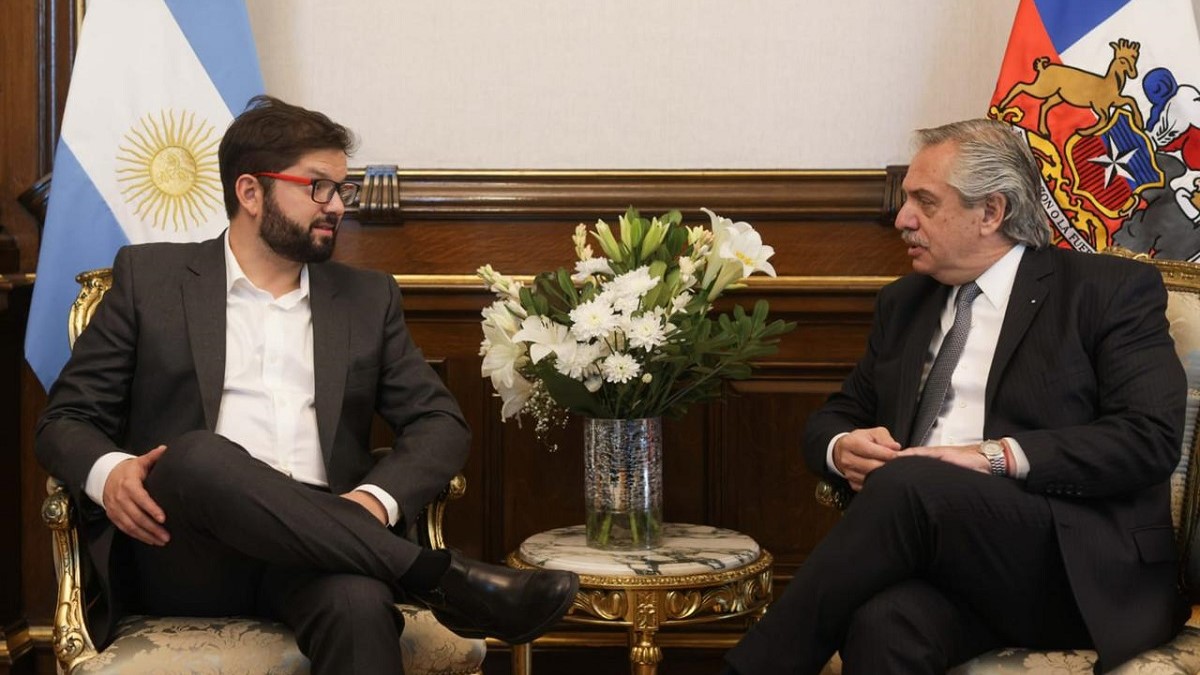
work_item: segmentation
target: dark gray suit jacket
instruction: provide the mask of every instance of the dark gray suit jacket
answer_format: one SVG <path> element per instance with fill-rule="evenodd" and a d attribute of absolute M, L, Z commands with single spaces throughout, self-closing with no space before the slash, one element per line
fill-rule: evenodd
<path fill-rule="evenodd" d="M 141 454 L 184 433 L 215 428 L 222 396 L 226 342 L 226 275 L 222 237 L 197 244 L 148 244 L 121 248 L 114 262 L 112 287 L 76 343 L 71 358 L 50 391 L 48 406 L 38 428 L 36 455 L 48 472 L 64 481 L 82 507 L 84 530 L 96 568 L 108 590 L 115 529 L 82 491 L 93 462 L 110 450 Z M 394 496 L 405 516 L 415 516 L 465 463 L 470 435 L 458 405 L 411 341 L 403 317 L 400 292 L 391 276 L 331 262 L 309 265 L 310 301 L 313 322 L 315 403 L 320 442 L 331 491 L 341 494 L 363 483 L 375 484 Z M 369 432 L 375 411 L 397 432 L 392 452 L 379 460 L 370 453 Z M 105 627 L 120 614 L 120 608 L 100 607 L 93 627 L 98 643 L 106 642 Z"/>
<path fill-rule="evenodd" d="M 1187 384 L 1165 320 L 1166 294 L 1159 272 L 1150 264 L 1053 248 L 1026 251 L 1018 270 L 985 389 L 985 438 L 1015 437 L 1029 458 L 1030 470 L 1024 485 L 1028 492 L 1046 496 L 1056 523 L 1064 563 L 1079 607 L 1106 668 L 1110 668 L 1170 638 L 1178 628 L 1177 562 L 1169 506 L 1168 478 L 1179 461 Z M 910 445 L 923 361 L 950 289 L 927 276 L 912 274 L 881 290 L 867 352 L 843 385 L 809 421 L 805 435 L 805 453 L 808 466 L 820 476 L 839 481 L 824 466 L 828 442 L 838 433 L 864 427 L 885 426 L 903 446 Z"/>

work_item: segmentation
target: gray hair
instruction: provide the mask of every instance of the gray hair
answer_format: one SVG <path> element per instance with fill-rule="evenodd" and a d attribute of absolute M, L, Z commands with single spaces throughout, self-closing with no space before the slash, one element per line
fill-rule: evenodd
<path fill-rule="evenodd" d="M 1000 231 L 1011 240 L 1038 249 L 1050 244 L 1050 227 L 1040 202 L 1041 184 L 1039 168 L 1028 146 L 1007 124 L 989 119 L 972 119 L 916 131 L 916 141 L 920 149 L 953 141 L 958 147 L 958 154 L 946 182 L 958 192 L 963 206 L 976 207 L 989 195 L 998 193 L 1006 198 L 1007 204 Z"/>

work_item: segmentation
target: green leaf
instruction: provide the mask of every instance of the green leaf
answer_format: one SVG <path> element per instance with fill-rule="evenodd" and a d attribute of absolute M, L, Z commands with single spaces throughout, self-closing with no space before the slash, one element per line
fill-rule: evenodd
<path fill-rule="evenodd" d="M 569 299 L 569 304 L 573 307 L 578 306 L 578 291 L 576 286 L 567 273 L 565 269 L 559 268 L 557 278 L 559 285 L 563 292 L 565 298 Z"/>
<path fill-rule="evenodd" d="M 551 367 L 539 368 L 539 375 L 545 384 L 547 391 L 557 404 L 569 410 L 591 417 L 608 417 L 612 414 L 593 393 L 589 392 L 582 382 L 561 374 Z"/>
<path fill-rule="evenodd" d="M 536 314 L 541 314 L 537 310 L 537 304 L 531 291 L 528 287 L 523 287 L 519 289 L 520 303 L 527 311 Z"/>
<path fill-rule="evenodd" d="M 671 260 L 684 254 L 687 246 L 687 240 L 688 234 L 685 228 L 681 227 L 672 227 L 668 232 L 663 247 L 659 251 L 664 251 Z"/>
<path fill-rule="evenodd" d="M 753 316 L 756 323 L 761 324 L 765 322 L 768 314 L 768 305 L 767 301 L 759 299 L 755 304 L 753 312 Z"/>

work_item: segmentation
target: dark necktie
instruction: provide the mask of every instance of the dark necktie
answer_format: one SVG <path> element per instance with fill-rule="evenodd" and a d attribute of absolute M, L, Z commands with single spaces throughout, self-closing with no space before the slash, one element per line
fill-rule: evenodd
<path fill-rule="evenodd" d="M 955 368 L 962 354 L 970 328 L 971 320 L 971 305 L 982 291 L 973 280 L 959 288 L 955 302 L 955 318 L 940 347 L 938 353 L 928 374 L 920 400 L 911 438 L 914 446 L 924 445 L 943 405 Z"/>

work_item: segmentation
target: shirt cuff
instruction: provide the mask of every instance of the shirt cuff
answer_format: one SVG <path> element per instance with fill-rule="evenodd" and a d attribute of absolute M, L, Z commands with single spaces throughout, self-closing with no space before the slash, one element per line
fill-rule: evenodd
<path fill-rule="evenodd" d="M 393 497 L 381 488 L 375 485 L 369 484 L 363 484 L 354 489 L 364 491 L 378 499 L 385 509 L 387 513 L 389 527 L 395 526 L 399 520 L 401 515 L 398 503 Z"/>
<path fill-rule="evenodd" d="M 111 472 L 119 463 L 128 459 L 136 459 L 134 455 L 127 453 L 114 451 L 102 455 L 92 466 L 85 481 L 84 492 L 94 503 L 104 508 L 103 499 L 104 487 Z"/>
<path fill-rule="evenodd" d="M 1014 458 L 1015 466 L 1013 477 L 1017 479 L 1024 480 L 1027 476 L 1030 470 L 1030 464 L 1027 456 L 1019 444 L 1014 438 L 1004 436 L 1003 440 L 1007 443 L 1008 447 Z"/>
<path fill-rule="evenodd" d="M 829 443 L 827 447 L 826 458 L 826 463 L 827 469 L 836 475 L 842 478 L 845 478 L 844 474 L 835 466 L 833 459 L 833 450 L 838 440 L 850 433 L 848 432 L 843 432 L 834 436 Z"/>

